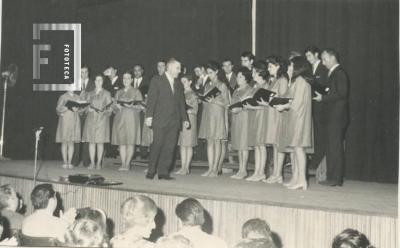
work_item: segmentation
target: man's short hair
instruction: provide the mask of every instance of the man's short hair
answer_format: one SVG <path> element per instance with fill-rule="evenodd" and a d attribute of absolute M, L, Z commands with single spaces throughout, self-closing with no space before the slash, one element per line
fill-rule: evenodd
<path fill-rule="evenodd" d="M 143 72 L 144 70 L 144 66 L 141 64 L 136 64 L 133 66 L 133 70 L 135 67 L 140 67 Z"/>
<path fill-rule="evenodd" d="M 0 210 L 2 210 L 8 207 L 9 204 L 8 203 L 9 199 L 14 195 L 12 194 L 16 194 L 14 189 L 12 188 L 10 184 L 7 184 L 0 186 Z"/>
<path fill-rule="evenodd" d="M 47 208 L 50 199 L 54 197 L 55 197 L 55 192 L 52 185 L 50 184 L 38 184 L 33 190 L 31 194 L 31 198 L 32 204 L 35 210 L 38 209 L 43 209 Z"/>
<path fill-rule="evenodd" d="M 173 58 L 168 59 L 167 63 L 166 64 L 167 69 L 169 66 L 173 64 L 178 63 L 180 64 L 180 62 L 176 59 L 172 57 Z"/>
<path fill-rule="evenodd" d="M 339 52 L 333 48 L 326 48 L 322 51 L 325 52 L 330 55 L 335 57 L 338 63 L 340 61 L 339 54 Z"/>
<path fill-rule="evenodd" d="M 241 56 L 242 57 L 246 57 L 250 60 L 254 60 L 253 61 L 255 60 L 255 56 L 249 51 L 246 51 L 242 53 Z"/>
<path fill-rule="evenodd" d="M 175 212 L 178 217 L 182 222 L 183 224 L 193 226 L 203 225 L 205 220 L 204 219 L 204 209 L 200 202 L 197 200 L 193 198 L 188 198 L 183 201 L 176 206 Z"/>
<path fill-rule="evenodd" d="M 233 66 L 233 60 L 229 58 L 224 58 L 222 61 L 222 63 L 226 62 L 230 62 Z"/>
<path fill-rule="evenodd" d="M 320 56 L 321 52 L 319 48 L 313 45 L 311 45 L 307 47 L 306 48 L 304 52 L 305 55 L 307 52 L 311 52 L 314 56 L 315 53 L 318 53 L 318 56 Z"/>

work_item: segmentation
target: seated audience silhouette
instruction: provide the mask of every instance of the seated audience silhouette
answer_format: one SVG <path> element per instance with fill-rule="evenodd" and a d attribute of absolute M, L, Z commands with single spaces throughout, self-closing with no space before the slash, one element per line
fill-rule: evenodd
<path fill-rule="evenodd" d="M 183 201 L 176 206 L 175 212 L 179 219 L 182 226 L 181 230 L 174 235 L 181 235 L 185 237 L 190 240 L 193 244 L 195 248 L 205 248 L 203 247 L 212 248 L 224 248 L 228 245 L 221 239 L 215 236 L 210 235 L 203 231 L 201 228 L 205 221 L 204 214 L 204 209 L 200 202 L 192 198 L 188 198 Z"/>
<path fill-rule="evenodd" d="M 235 248 L 275 248 L 276 246 L 273 241 L 271 235 L 271 230 L 267 222 L 258 218 L 254 218 L 256 219 L 251 219 L 245 222 L 242 227 L 242 240 L 236 244 Z"/>
<path fill-rule="evenodd" d="M 144 196 L 139 195 L 137 196 L 131 197 L 124 201 L 121 206 L 122 228 L 122 232 L 111 240 L 111 244 L 115 247 L 143 248 L 153 248 L 155 244 L 144 239 L 151 237 L 152 230 L 156 227 L 154 219 L 157 213 L 157 207 L 155 203 L 151 198 Z"/>
<path fill-rule="evenodd" d="M 65 236 L 65 246 L 68 247 L 109 247 L 107 236 L 105 230 L 101 224 L 93 220 L 83 218 L 76 221 L 68 231 Z"/>
<path fill-rule="evenodd" d="M 8 238 L 16 235 L 21 228 L 24 216 L 16 211 L 22 206 L 16 192 L 10 184 L 0 186 L 0 207 L 1 213 L 3 217 L 3 238 L 6 237 Z"/>
<path fill-rule="evenodd" d="M 62 242 L 65 234 L 69 225 L 73 223 L 76 215 L 76 211 L 73 207 L 63 214 L 60 210 L 60 217 L 53 216 L 53 214 L 57 207 L 57 200 L 56 193 L 51 184 L 40 184 L 34 188 L 31 194 L 31 199 L 34 210 L 32 214 L 25 218 L 22 224 L 22 234 L 31 237 L 39 237 L 56 238 Z"/>

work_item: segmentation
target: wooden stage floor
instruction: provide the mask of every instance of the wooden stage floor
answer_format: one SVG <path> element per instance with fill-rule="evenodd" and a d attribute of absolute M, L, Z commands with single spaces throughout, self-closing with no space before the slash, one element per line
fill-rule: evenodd
<path fill-rule="evenodd" d="M 255 203 L 283 207 L 352 213 L 363 215 L 397 217 L 398 204 L 398 185 L 355 181 L 345 181 L 344 187 L 327 187 L 316 184 L 315 179 L 311 178 L 308 190 L 289 190 L 278 184 L 271 185 L 260 182 L 250 182 L 243 180 L 236 180 L 228 178 L 231 174 L 225 174 L 216 178 L 209 178 L 200 176 L 205 170 L 204 166 L 192 168 L 192 175 L 182 176 L 175 176 L 176 180 L 170 181 L 149 180 L 145 179 L 145 166 L 133 166 L 131 171 L 127 172 L 117 171 L 118 165 L 109 162 L 101 171 L 90 171 L 81 167 L 70 170 L 61 169 L 61 161 L 38 162 L 39 171 L 37 180 L 59 182 L 59 177 L 71 174 L 84 173 L 100 174 L 108 180 L 122 182 L 122 184 L 108 188 L 139 192 L 151 193 L 216 200 L 231 201 L 245 203 Z M 0 175 L 32 179 L 33 177 L 34 161 L 11 161 L 0 161 Z"/>

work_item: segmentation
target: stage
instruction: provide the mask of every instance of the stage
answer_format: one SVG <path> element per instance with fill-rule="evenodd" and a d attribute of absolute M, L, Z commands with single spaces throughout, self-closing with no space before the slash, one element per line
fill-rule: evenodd
<path fill-rule="evenodd" d="M 54 183 L 56 189 L 60 192 L 65 208 L 73 207 L 94 206 L 104 209 L 110 217 L 115 220 L 115 232 L 119 230 L 118 212 L 120 203 L 128 196 L 136 194 L 146 194 L 153 198 L 160 208 L 163 216 L 158 232 L 167 234 L 177 230 L 178 224 L 174 212 L 174 208 L 178 202 L 187 197 L 199 198 L 210 214 L 211 220 L 206 229 L 224 238 L 231 245 L 240 239 L 240 227 L 247 219 L 255 217 L 264 218 L 278 235 L 283 247 L 319 247 L 328 247 L 335 234 L 348 227 L 358 229 L 367 234 L 376 247 L 397 247 L 397 208 L 398 186 L 394 184 L 384 184 L 355 181 L 345 181 L 344 187 L 326 187 L 316 184 L 315 179 L 311 177 L 308 191 L 290 190 L 279 184 L 269 185 L 264 183 L 230 179 L 231 173 L 214 178 L 201 177 L 200 174 L 205 171 L 205 166 L 194 166 L 191 176 L 175 176 L 176 180 L 171 181 L 149 180 L 145 179 L 145 167 L 143 162 L 136 162 L 131 171 L 127 172 L 117 171 L 118 165 L 109 160 L 101 171 L 90 171 L 82 167 L 71 170 L 62 170 L 60 161 L 39 162 L 38 181 Z M 33 161 L 0 161 L 0 184 L 12 183 L 27 203 L 27 214 L 31 211 L 29 200 L 29 195 L 33 185 Z M 122 185 L 102 187 L 71 184 L 59 181 L 60 177 L 77 173 L 85 173 L 100 174 L 108 180 L 122 182 Z"/>

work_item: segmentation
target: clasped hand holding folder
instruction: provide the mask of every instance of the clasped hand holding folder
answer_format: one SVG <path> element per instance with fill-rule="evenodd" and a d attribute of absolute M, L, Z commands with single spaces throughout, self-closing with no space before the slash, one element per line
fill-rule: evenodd
<path fill-rule="evenodd" d="M 317 92 L 322 95 L 327 95 L 329 92 L 330 88 L 321 84 L 318 83 L 314 81 L 311 85 L 313 96 L 316 96 L 315 92 Z"/>
<path fill-rule="evenodd" d="M 78 101 L 68 100 L 64 106 L 68 108 L 68 109 L 72 111 L 72 108 L 76 107 L 77 108 L 84 108 L 91 104 L 90 103 L 86 101 L 81 100 L 83 101 L 76 100 Z"/>
<path fill-rule="evenodd" d="M 214 98 L 220 95 L 221 93 L 221 91 L 216 87 L 213 88 L 205 94 L 204 95 L 200 95 L 198 96 L 201 101 L 203 101 L 207 102 L 209 98 Z"/>
<path fill-rule="evenodd" d="M 146 107 L 146 106 L 142 101 L 134 100 L 118 100 L 117 103 L 124 107 L 128 107 L 128 106 L 133 104 L 134 106 L 141 105 L 141 106 Z"/>
<path fill-rule="evenodd" d="M 257 102 L 262 101 L 269 103 L 270 106 L 280 105 L 289 103 L 291 100 L 291 98 L 289 98 L 273 97 L 277 94 L 276 93 L 272 91 L 265 89 L 261 88 L 256 91 L 256 93 L 251 97 L 249 97 L 241 101 L 236 103 L 229 106 L 229 109 L 239 108 L 243 108 L 245 106 L 244 105 L 248 104 L 252 106 L 258 106 L 261 105 Z"/>

